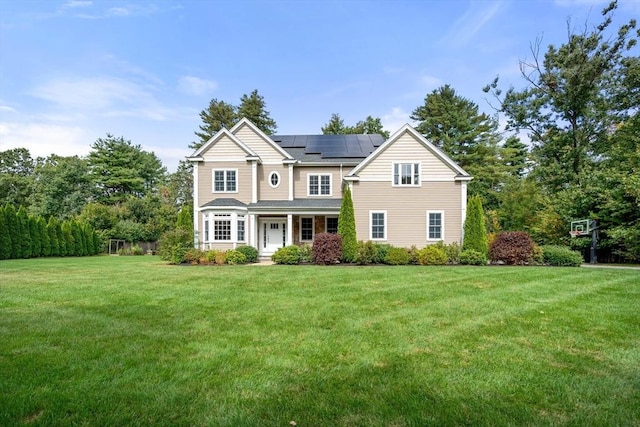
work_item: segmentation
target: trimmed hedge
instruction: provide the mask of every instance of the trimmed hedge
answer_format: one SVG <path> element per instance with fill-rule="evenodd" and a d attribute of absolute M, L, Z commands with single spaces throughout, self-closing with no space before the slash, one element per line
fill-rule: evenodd
<path fill-rule="evenodd" d="M 296 245 L 292 245 L 281 248 L 279 248 L 271 257 L 274 262 L 278 264 L 283 264 L 292 265 L 299 264 L 301 260 L 301 252 L 300 248 Z"/>
<path fill-rule="evenodd" d="M 491 261 L 495 263 L 502 263 L 510 265 L 522 265 L 530 262 L 533 254 L 534 243 L 528 233 L 521 231 L 509 231 L 499 233 L 491 245 L 489 253 Z"/>
<path fill-rule="evenodd" d="M 579 267 L 583 262 L 582 255 L 578 252 L 574 251 L 567 247 L 552 245 L 545 245 L 547 246 L 542 246 L 543 262 L 548 265 L 555 266 L 568 266 Z"/>
<path fill-rule="evenodd" d="M 445 252 L 442 248 L 435 245 L 431 245 L 417 251 L 417 255 L 418 263 L 421 265 L 446 265 L 448 261 L 447 256 Z"/>
<path fill-rule="evenodd" d="M 385 264 L 392 265 L 408 265 L 410 261 L 410 256 L 407 250 L 403 248 L 391 247 L 387 252 L 384 261 Z"/>
<path fill-rule="evenodd" d="M 254 263 L 258 261 L 259 254 L 257 249 L 253 247 L 248 245 L 243 245 L 245 246 L 240 246 L 236 248 L 236 250 L 244 255 L 246 259 L 246 263 Z"/>
<path fill-rule="evenodd" d="M 486 255 L 482 253 L 472 249 L 467 249 L 460 252 L 459 263 L 462 265 L 487 265 L 487 260 Z"/>
<path fill-rule="evenodd" d="M 246 256 L 243 253 L 236 249 L 237 250 L 230 250 L 226 252 L 226 263 L 231 265 L 246 264 L 247 260 Z"/>

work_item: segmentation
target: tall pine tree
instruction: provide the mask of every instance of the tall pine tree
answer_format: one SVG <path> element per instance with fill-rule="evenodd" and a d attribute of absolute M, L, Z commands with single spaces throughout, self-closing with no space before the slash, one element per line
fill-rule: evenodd
<path fill-rule="evenodd" d="M 341 207 L 338 222 L 338 233 L 342 238 L 342 253 L 343 261 L 348 262 L 355 262 L 357 258 L 357 241 L 355 220 L 353 203 L 349 186 L 348 185 L 344 187 Z"/>
<path fill-rule="evenodd" d="M 266 110 L 266 104 L 263 96 L 259 95 L 257 89 L 252 91 L 249 95 L 244 94 L 241 98 L 237 111 L 237 116 L 239 119 L 246 118 L 249 120 L 266 134 L 270 135 L 274 134 L 277 129 L 276 121 L 271 118 L 268 110 Z"/>

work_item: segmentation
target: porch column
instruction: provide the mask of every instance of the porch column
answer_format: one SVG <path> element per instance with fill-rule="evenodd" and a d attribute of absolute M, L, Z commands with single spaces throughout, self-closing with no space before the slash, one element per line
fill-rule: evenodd
<path fill-rule="evenodd" d="M 248 235 L 249 239 L 248 244 L 253 247 L 257 248 L 257 239 L 256 235 L 257 231 L 257 227 L 255 214 L 250 214 L 249 217 L 249 231 Z"/>
<path fill-rule="evenodd" d="M 257 203 L 258 199 L 258 187 L 257 166 L 257 160 L 253 160 L 252 163 L 252 203 Z"/>
<path fill-rule="evenodd" d="M 287 229 L 286 246 L 288 246 L 292 245 L 293 239 L 293 215 L 288 213 L 287 218 Z"/>
<path fill-rule="evenodd" d="M 199 221 L 200 213 L 198 209 L 199 198 L 199 194 L 198 187 L 199 189 L 198 174 L 198 162 L 193 162 L 193 222 L 194 226 L 193 233 L 193 246 L 198 249 L 199 245 Z"/>
<path fill-rule="evenodd" d="M 289 178 L 289 199 L 290 201 L 294 200 L 294 181 L 293 164 L 289 164 L 288 166 Z"/>

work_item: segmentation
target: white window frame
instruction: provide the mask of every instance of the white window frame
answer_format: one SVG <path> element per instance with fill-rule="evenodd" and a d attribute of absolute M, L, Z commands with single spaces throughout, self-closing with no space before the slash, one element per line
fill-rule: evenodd
<path fill-rule="evenodd" d="M 388 233 L 388 218 L 386 210 L 375 210 L 369 212 L 369 240 L 374 241 L 386 241 Z M 382 214 L 384 219 L 383 230 L 383 238 L 378 237 L 374 238 L 373 235 L 373 214 Z"/>
<path fill-rule="evenodd" d="M 236 228 L 236 241 L 239 242 L 246 242 L 247 230 L 247 225 L 246 216 L 244 215 L 237 215 L 236 222 L 235 220 Z M 243 236 L 242 240 L 239 235 L 240 231 L 240 223 L 244 224 L 243 225 L 242 230 Z"/>
<path fill-rule="evenodd" d="M 326 216 L 325 219 L 325 232 L 329 233 L 328 228 L 328 220 L 330 219 L 334 219 L 338 220 L 338 216 Z M 338 229 L 336 227 L 336 234 Z"/>
<path fill-rule="evenodd" d="M 445 212 L 442 210 L 429 210 L 426 214 L 426 241 L 445 241 Z M 430 238 L 430 229 L 431 225 L 430 220 L 430 214 L 440 214 L 440 238 Z"/>
<path fill-rule="evenodd" d="M 239 185 L 239 176 L 237 168 L 221 168 L 217 169 L 212 169 L 212 193 L 238 193 Z M 216 189 L 216 182 L 215 178 L 216 172 L 224 172 L 224 179 L 223 184 L 225 189 L 221 191 Z M 227 173 L 229 172 L 234 172 L 235 176 L 235 190 L 232 191 L 228 190 L 228 180 Z"/>
<path fill-rule="evenodd" d="M 421 187 L 421 162 L 411 161 L 399 161 L 392 163 L 391 177 L 392 181 L 392 186 L 397 187 Z M 411 175 L 412 183 L 410 184 L 402 184 L 402 169 L 404 165 L 410 165 L 412 171 Z M 396 166 L 398 169 L 398 182 L 396 182 Z M 417 182 L 412 182 L 415 180 Z"/>
<path fill-rule="evenodd" d="M 308 173 L 307 176 L 307 195 L 310 197 L 332 197 L 332 173 Z M 310 185 L 311 177 L 318 177 L 318 194 L 312 194 Z M 329 194 L 322 194 L 322 177 L 326 177 L 329 176 Z"/>
<path fill-rule="evenodd" d="M 247 243 L 248 225 L 247 216 L 243 213 L 236 213 L 232 211 L 210 211 L 207 213 L 203 213 L 203 234 L 205 237 L 204 243 Z M 230 239 L 216 239 L 215 228 L 216 221 L 228 221 L 230 224 Z M 238 239 L 239 225 L 240 222 L 244 222 L 244 240 Z"/>
<path fill-rule="evenodd" d="M 281 182 L 281 177 L 279 172 L 277 171 L 271 171 L 268 177 L 268 182 L 271 188 L 278 188 Z M 272 176 L 275 176 L 273 175 L 277 176 L 277 184 L 275 185 L 272 184 Z"/>
<path fill-rule="evenodd" d="M 299 238 L 300 242 L 312 242 L 314 237 L 315 237 L 315 217 L 313 216 L 300 216 L 299 221 Z M 311 229 L 312 235 L 310 240 L 308 239 L 303 239 L 302 235 L 303 231 L 302 223 L 303 219 L 311 219 Z"/>

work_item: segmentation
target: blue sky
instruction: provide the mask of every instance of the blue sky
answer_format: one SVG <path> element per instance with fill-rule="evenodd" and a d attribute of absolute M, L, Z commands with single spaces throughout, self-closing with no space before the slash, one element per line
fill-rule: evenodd
<path fill-rule="evenodd" d="M 159 156 L 170 171 L 187 155 L 200 121 L 199 114 L 214 97 L 237 105 L 241 95 L 258 88 L 281 134 L 315 134 L 328 121 L 332 113 L 339 113 L 349 125 L 370 115 L 381 118 L 386 129 L 392 132 L 410 121 L 409 116 L 429 92 L 446 83 L 479 105 L 481 111 L 492 113 L 481 88 L 499 74 L 503 86 L 523 87 L 518 66 L 519 60 L 531 59 L 530 44 L 542 36 L 542 46 L 564 43 L 567 35 L 567 18 L 577 31 L 598 24 L 607 0 L 558 0 L 304 1 L 261 1 L 151 0 L 145 1 L 59 0 L 0 0 L 0 151 L 26 146 L 34 156 L 87 154 L 93 141 L 109 133 L 126 138 Z M 632 17 L 640 17 L 640 0 L 621 0 L 612 28 L 616 29 Z"/>

